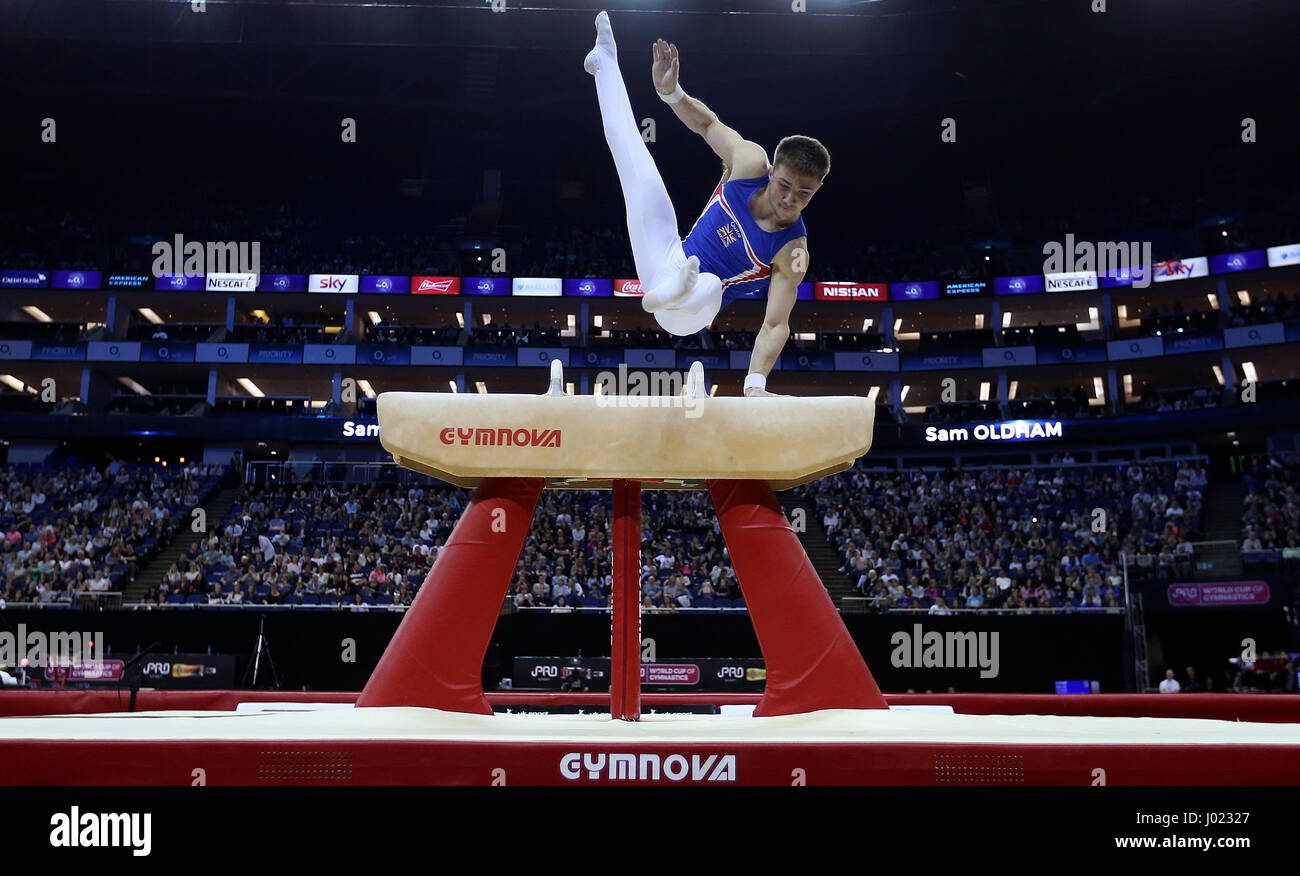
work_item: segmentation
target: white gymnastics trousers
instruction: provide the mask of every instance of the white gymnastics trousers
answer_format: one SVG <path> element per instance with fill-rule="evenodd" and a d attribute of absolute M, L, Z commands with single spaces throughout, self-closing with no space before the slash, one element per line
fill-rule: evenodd
<path fill-rule="evenodd" d="M 643 293 L 675 279 L 687 260 L 678 233 L 675 211 L 659 171 L 644 141 L 634 116 L 616 56 L 601 51 L 594 76 L 605 136 L 614 160 L 625 200 L 628 229 L 636 267 Z M 655 318 L 665 330 L 680 336 L 692 335 L 709 325 L 722 307 L 722 281 L 703 266 L 693 291 L 676 307 L 655 312 Z"/>

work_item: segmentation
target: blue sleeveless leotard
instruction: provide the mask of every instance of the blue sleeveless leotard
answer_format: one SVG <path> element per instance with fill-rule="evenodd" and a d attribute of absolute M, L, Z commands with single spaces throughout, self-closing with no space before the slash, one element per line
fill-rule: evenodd
<path fill-rule="evenodd" d="M 684 254 L 699 256 L 700 270 L 714 273 L 723 280 L 723 309 L 734 299 L 745 297 L 762 297 L 770 281 L 772 259 L 789 241 L 806 235 L 806 228 L 802 217 L 789 227 L 776 232 L 765 231 L 758 227 L 748 207 L 749 199 L 768 182 L 770 173 L 759 177 L 730 180 L 717 186 L 683 244 Z"/>

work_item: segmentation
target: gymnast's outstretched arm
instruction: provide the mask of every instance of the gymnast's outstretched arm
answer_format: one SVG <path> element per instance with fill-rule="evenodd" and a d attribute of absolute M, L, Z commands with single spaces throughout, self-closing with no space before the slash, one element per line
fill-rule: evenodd
<path fill-rule="evenodd" d="M 765 149 L 759 144 L 746 140 L 736 131 L 719 120 L 718 116 L 701 101 L 683 93 L 682 98 L 669 104 L 677 116 L 689 129 L 703 137 L 710 147 L 722 160 L 736 178 L 750 178 L 766 172 L 770 167 Z M 662 95 L 671 95 L 679 86 L 680 65 L 677 47 L 661 39 L 654 44 L 652 75 L 655 88 Z"/>
<path fill-rule="evenodd" d="M 764 322 L 755 340 L 748 373 L 766 377 L 776 362 L 790 334 L 789 317 L 796 299 L 798 285 L 805 276 L 807 264 L 806 252 L 807 238 L 801 237 L 789 242 L 773 260 Z M 749 386 L 743 393 L 747 396 L 775 395 L 762 388 Z"/>

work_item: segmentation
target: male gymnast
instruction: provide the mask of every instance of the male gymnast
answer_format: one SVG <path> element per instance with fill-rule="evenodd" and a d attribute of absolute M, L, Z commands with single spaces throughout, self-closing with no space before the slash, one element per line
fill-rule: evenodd
<path fill-rule="evenodd" d="M 652 75 L 656 92 L 691 130 L 701 135 L 723 162 L 723 176 L 686 239 L 680 240 L 674 208 L 633 114 L 621 72 L 608 14 L 602 10 L 596 18 L 597 39 L 583 66 L 594 78 L 605 132 L 624 194 L 630 240 L 643 293 L 642 304 L 665 330 L 680 336 L 693 335 L 711 324 L 720 310 L 736 298 L 767 287 L 767 312 L 754 344 L 743 393 L 747 396 L 769 396 L 765 381 L 789 336 L 788 319 L 808 263 L 806 230 L 801 214 L 830 171 L 829 153 L 818 140 L 797 134 L 780 140 L 771 164 L 762 145 L 745 140 L 699 100 L 685 95 L 679 84 L 680 63 L 676 46 L 661 39 L 654 44 Z"/>

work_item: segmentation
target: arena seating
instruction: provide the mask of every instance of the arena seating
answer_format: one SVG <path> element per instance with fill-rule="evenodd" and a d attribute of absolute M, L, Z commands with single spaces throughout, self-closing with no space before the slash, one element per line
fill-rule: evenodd
<path fill-rule="evenodd" d="M 1191 542 L 1199 532 L 1204 487 L 1207 482 L 1203 467 L 1145 463 L 1130 465 L 897 473 L 872 472 L 861 467 L 803 488 L 805 498 L 814 503 L 828 536 L 845 561 L 842 569 L 854 586 L 881 609 L 923 609 L 937 613 L 957 607 L 1022 609 L 1049 608 L 1070 610 L 1121 606 L 1124 582 L 1118 565 L 1121 550 L 1133 559 L 1130 577 L 1165 577 L 1190 571 Z M 1105 521 L 1101 533 L 1092 528 L 1098 518 Z"/>
<path fill-rule="evenodd" d="M 182 467 L 138 464 L 113 464 L 104 471 L 74 461 L 47 465 L 22 464 L 6 466 L 0 485 L 3 501 L 0 525 L 6 534 L 1 555 L 5 575 L 0 583 L 0 602 L 34 602 L 46 605 L 90 604 L 99 593 L 118 591 L 135 577 L 137 569 L 166 545 L 185 521 L 184 515 L 213 492 L 224 473 L 220 467 L 192 463 Z"/>

